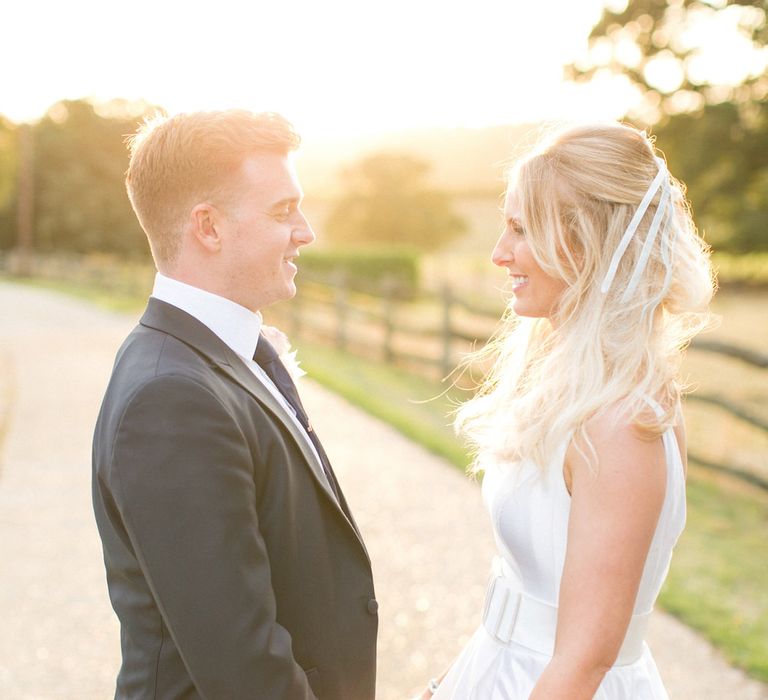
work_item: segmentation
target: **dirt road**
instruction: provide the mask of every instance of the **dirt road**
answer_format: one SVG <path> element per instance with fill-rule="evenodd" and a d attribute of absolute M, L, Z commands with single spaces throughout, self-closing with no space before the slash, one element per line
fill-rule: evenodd
<path fill-rule="evenodd" d="M 7 420 L 7 432 L 0 450 L 0 697 L 4 700 L 98 700 L 112 697 L 119 660 L 118 626 L 107 597 L 100 547 L 90 504 L 90 436 L 116 348 L 136 318 L 110 313 L 50 292 L 0 282 L 0 437 Z M 449 662 L 478 623 L 492 544 L 478 488 L 444 462 L 305 378 L 299 388 L 346 491 L 373 558 L 381 618 L 378 700 L 403 700 Z M 650 642 L 673 700 L 768 700 L 768 689 L 728 667 L 711 647 L 673 619 L 659 612 L 653 621 Z"/>

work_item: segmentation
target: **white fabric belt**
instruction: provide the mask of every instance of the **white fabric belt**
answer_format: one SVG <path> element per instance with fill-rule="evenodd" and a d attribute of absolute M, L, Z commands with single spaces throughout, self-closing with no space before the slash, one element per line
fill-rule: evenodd
<path fill-rule="evenodd" d="M 491 636 L 500 643 L 506 645 L 513 643 L 521 645 L 531 650 L 550 656 L 554 654 L 554 648 L 558 608 L 533 598 L 520 590 L 518 582 L 505 574 L 506 565 L 500 557 L 496 556 L 485 602 L 483 617 L 483 625 Z M 632 616 L 628 630 L 614 666 L 622 666 L 631 664 L 637 661 L 643 653 L 645 634 L 651 612 Z"/>

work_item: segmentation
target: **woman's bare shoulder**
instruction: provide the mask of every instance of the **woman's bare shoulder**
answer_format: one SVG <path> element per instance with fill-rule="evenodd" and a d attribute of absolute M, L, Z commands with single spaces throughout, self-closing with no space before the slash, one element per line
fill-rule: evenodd
<path fill-rule="evenodd" d="M 628 486 L 643 484 L 652 488 L 665 485 L 665 456 L 661 435 L 652 435 L 642 428 L 643 419 L 633 420 L 619 407 L 610 407 L 589 418 L 584 426 L 588 440 L 578 433 L 567 448 L 564 469 L 564 475 L 569 492 L 572 492 L 574 480 L 601 482 L 608 486 L 615 480 Z"/>

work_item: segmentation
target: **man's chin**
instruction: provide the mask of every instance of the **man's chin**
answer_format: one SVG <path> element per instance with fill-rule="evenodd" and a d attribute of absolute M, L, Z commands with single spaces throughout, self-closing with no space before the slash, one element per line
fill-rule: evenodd
<path fill-rule="evenodd" d="M 262 309 L 272 305 L 292 299 L 296 295 L 297 291 L 296 285 L 291 283 L 280 290 L 276 290 L 266 302 L 262 304 L 260 308 Z"/>

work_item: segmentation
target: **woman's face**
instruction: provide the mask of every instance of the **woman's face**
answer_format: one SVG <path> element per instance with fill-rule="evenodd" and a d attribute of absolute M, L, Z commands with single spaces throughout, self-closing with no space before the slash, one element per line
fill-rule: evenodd
<path fill-rule="evenodd" d="M 518 199 L 515 191 L 510 191 L 507 195 L 504 208 L 504 229 L 494 249 L 492 256 L 493 263 L 506 269 L 510 278 L 515 299 L 512 308 L 518 316 L 537 317 L 551 317 L 566 286 L 565 281 L 548 275 L 535 261 L 527 241 Z"/>

